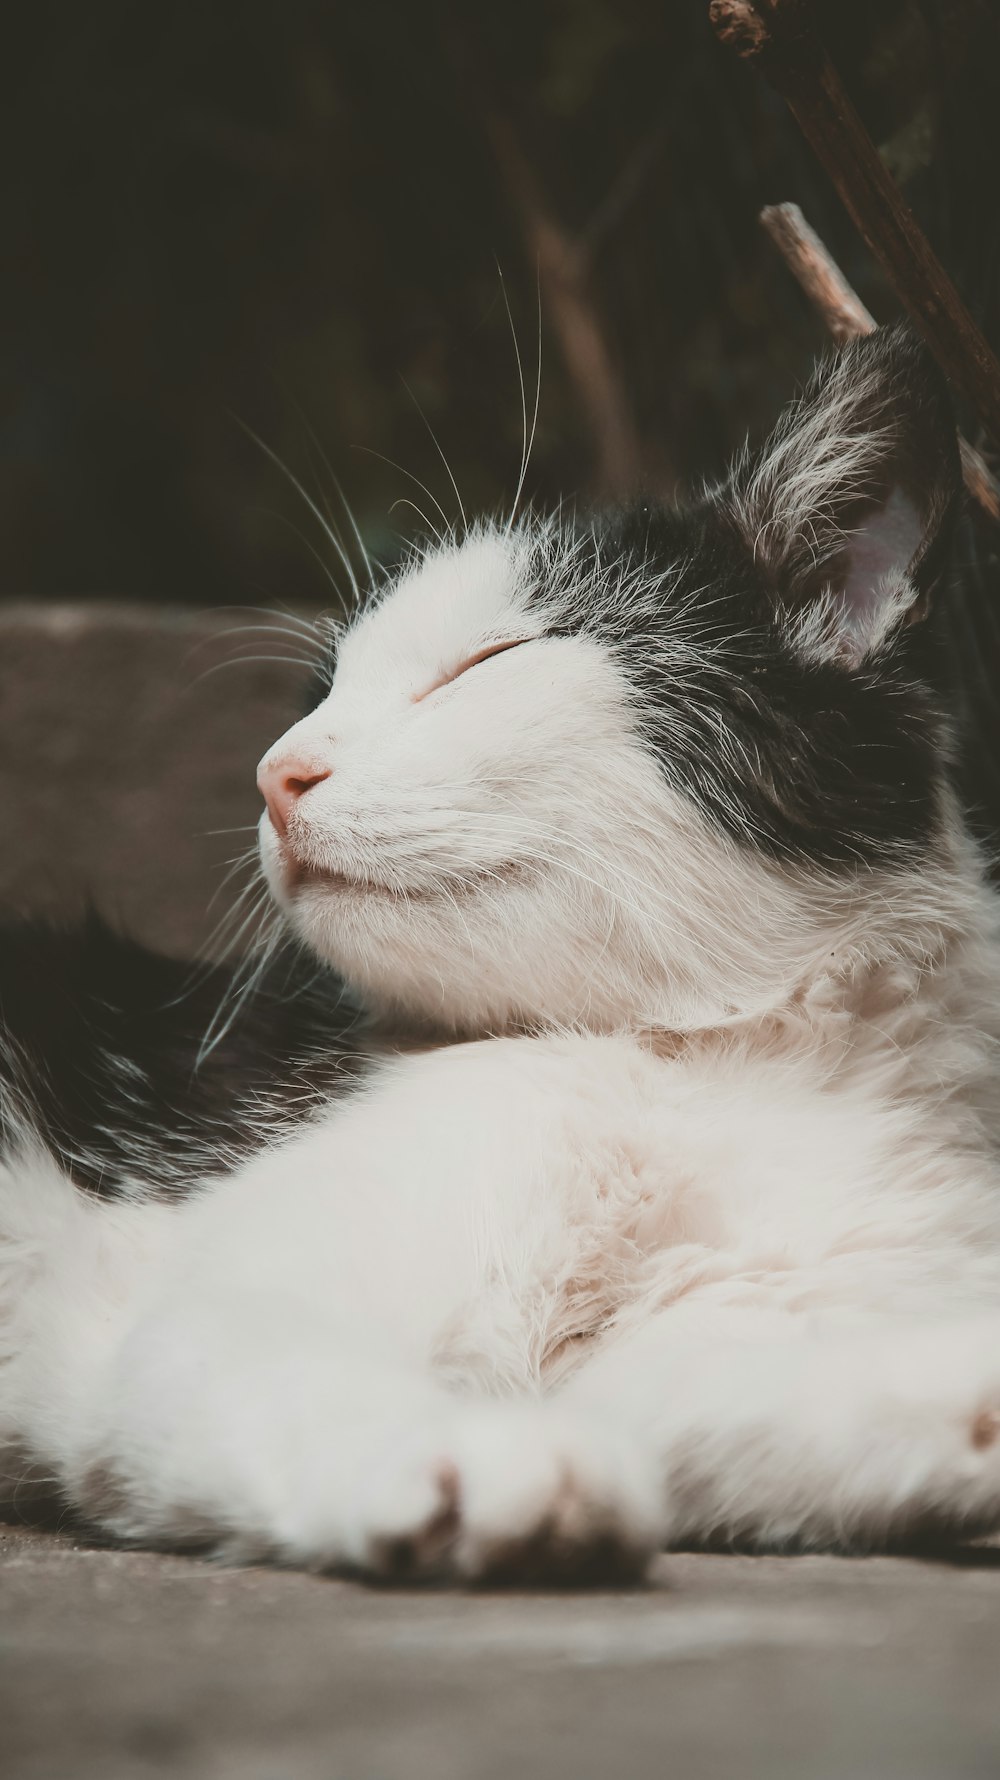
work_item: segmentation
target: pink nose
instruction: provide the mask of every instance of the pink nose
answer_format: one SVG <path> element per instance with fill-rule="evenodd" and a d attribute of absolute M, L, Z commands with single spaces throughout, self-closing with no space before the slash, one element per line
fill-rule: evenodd
<path fill-rule="evenodd" d="M 293 757 L 288 757 L 273 761 L 267 761 L 259 768 L 257 782 L 265 802 L 272 825 L 280 836 L 285 836 L 291 811 L 305 793 L 331 776 L 330 769 L 315 767 Z"/>

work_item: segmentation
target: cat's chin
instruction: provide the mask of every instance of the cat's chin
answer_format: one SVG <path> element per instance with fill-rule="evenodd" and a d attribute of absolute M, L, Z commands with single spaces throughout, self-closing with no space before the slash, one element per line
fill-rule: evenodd
<path fill-rule="evenodd" d="M 314 901 L 315 896 L 362 898 L 375 898 L 401 894 L 388 881 L 374 878 L 359 871 L 355 872 L 319 864 L 301 856 L 287 841 L 279 838 L 265 815 L 261 822 L 259 844 L 261 866 L 275 901 L 288 911 L 304 896 Z"/>
<path fill-rule="evenodd" d="M 529 881 L 537 872 L 538 868 L 524 861 L 507 861 L 484 868 L 471 868 L 419 883 L 409 882 L 323 865 L 304 859 L 287 846 L 279 846 L 263 850 L 262 863 L 275 898 L 287 907 L 307 896 L 311 902 L 318 897 L 385 900 L 400 904 L 455 903 L 456 898 Z"/>
<path fill-rule="evenodd" d="M 329 868 L 319 867 L 289 855 L 283 866 L 282 875 L 282 887 L 286 896 L 293 899 L 306 891 L 314 890 L 329 895 L 351 894 L 357 896 L 382 896 L 402 894 L 386 882 Z"/>

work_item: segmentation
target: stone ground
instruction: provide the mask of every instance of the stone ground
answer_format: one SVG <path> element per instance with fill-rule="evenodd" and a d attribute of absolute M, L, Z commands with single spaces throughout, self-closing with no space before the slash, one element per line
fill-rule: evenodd
<path fill-rule="evenodd" d="M 629 1593 L 551 1595 L 397 1592 L 264 1569 L 226 1571 L 196 1560 L 103 1549 L 68 1535 L 0 1526 L 0 1776 L 6 1780 L 455 1780 L 851 1780 L 985 1780 L 1000 1775 L 1000 1550 L 974 1548 L 947 1561 L 679 1555 L 661 1559 L 647 1588 Z M 261 640 L 235 638 L 232 619 L 61 608 L 0 614 L 0 911 L 71 910 L 88 894 L 150 942 L 185 953 L 208 932 L 205 908 L 227 859 L 251 836 L 212 833 L 256 820 L 252 764 L 298 708 L 305 676 L 291 666 L 256 662 L 205 674 Z"/>
<path fill-rule="evenodd" d="M 94 1548 L 68 1537 L 8 1529 L 0 1539 L 0 1773 L 11 1780 L 369 1780 L 741 1780 L 989 1780 L 1000 1772 L 1000 1552 L 977 1551 L 958 1564 L 899 1559 L 769 1558 L 683 1554 L 660 1559 L 648 1588 L 629 1593 L 550 1595 L 399 1592 L 263 1569 L 225 1571 L 195 1560 Z"/>

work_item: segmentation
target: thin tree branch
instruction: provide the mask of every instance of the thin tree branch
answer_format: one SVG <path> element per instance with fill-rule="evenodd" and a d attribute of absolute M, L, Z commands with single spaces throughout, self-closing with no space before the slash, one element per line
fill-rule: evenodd
<path fill-rule="evenodd" d="M 788 203 L 763 209 L 759 219 L 813 306 L 822 317 L 835 340 L 839 342 L 873 331 L 877 324 L 815 232 L 806 221 L 797 205 Z M 990 518 L 1000 523 L 1000 486 L 979 454 L 962 435 L 958 436 L 964 481 L 971 496 Z"/>
<path fill-rule="evenodd" d="M 649 177 L 663 151 L 667 138 L 667 123 L 661 117 L 643 138 L 636 149 L 615 176 L 609 188 L 577 236 L 576 249 L 584 266 L 588 269 L 593 265 L 609 237 L 620 224 Z"/>
<path fill-rule="evenodd" d="M 824 47 L 812 27 L 806 0 L 710 0 L 710 19 L 720 40 L 760 69 L 766 79 L 784 96 L 803 132 L 830 177 L 856 227 L 948 375 L 980 417 L 994 444 L 1000 449 L 1000 365 L 910 211 L 849 98 Z"/>
<path fill-rule="evenodd" d="M 875 319 L 851 287 L 820 238 L 806 221 L 798 205 L 785 203 L 764 208 L 760 214 L 760 223 L 777 247 L 806 295 L 823 318 L 833 338 L 839 343 L 874 330 L 877 325 Z"/>
<path fill-rule="evenodd" d="M 642 448 L 589 286 L 586 257 L 551 215 L 534 172 L 506 115 L 487 102 L 481 109 L 482 122 L 493 149 L 496 164 L 523 235 L 529 260 L 536 263 L 548 316 L 592 436 L 602 488 L 618 498 L 633 493 L 641 478 Z"/>
<path fill-rule="evenodd" d="M 553 213 L 545 191 L 501 95 L 496 90 L 488 57 L 483 54 L 470 8 L 455 4 L 449 8 L 444 47 L 452 62 L 466 105 L 489 145 L 500 182 L 523 239 L 527 259 L 538 277 L 545 322 L 553 333 L 592 441 L 599 485 L 604 493 L 620 499 L 633 494 L 642 481 L 644 452 L 638 429 L 614 356 L 590 275 L 590 241 L 576 242 Z"/>

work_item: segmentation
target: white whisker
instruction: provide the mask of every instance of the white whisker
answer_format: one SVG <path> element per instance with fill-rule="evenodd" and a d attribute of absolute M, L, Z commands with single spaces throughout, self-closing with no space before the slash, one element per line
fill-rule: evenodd
<path fill-rule="evenodd" d="M 273 449 L 269 446 L 245 423 L 237 416 L 233 416 L 250 438 L 275 466 L 298 494 L 317 521 L 341 562 L 350 582 L 355 602 L 360 602 L 361 596 L 359 584 L 349 557 L 340 540 L 319 507 L 294 474 Z"/>
<path fill-rule="evenodd" d="M 443 507 L 431 490 L 421 479 L 394 460 L 382 453 L 365 446 L 357 446 L 357 450 L 377 459 L 404 476 L 410 481 L 425 495 L 439 514 L 444 529 L 443 533 L 437 530 L 421 512 L 421 517 L 439 544 L 443 546 L 447 537 L 450 537 L 453 528 Z M 420 508 L 414 509 L 420 514 Z"/>
<path fill-rule="evenodd" d="M 446 472 L 458 505 L 464 530 L 468 532 L 468 521 L 457 483 L 447 458 L 434 430 L 419 401 L 404 377 L 402 382 L 429 434 Z"/>

